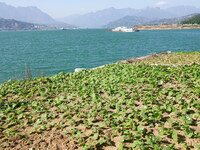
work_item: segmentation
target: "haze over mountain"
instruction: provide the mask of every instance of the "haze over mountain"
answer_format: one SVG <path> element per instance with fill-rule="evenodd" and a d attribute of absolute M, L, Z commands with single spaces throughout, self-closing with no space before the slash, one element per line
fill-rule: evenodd
<path fill-rule="evenodd" d="M 193 6 L 178 6 L 174 7 L 168 8 L 165 10 L 175 15 L 175 17 L 179 17 L 184 16 L 191 14 L 200 13 L 200 8 L 197 8 Z"/>
<path fill-rule="evenodd" d="M 146 18 L 153 20 L 167 18 L 172 18 L 179 17 L 196 13 L 200 13 L 200 9 L 192 6 L 176 6 L 178 7 L 174 7 L 166 9 L 161 9 L 158 7 L 152 8 L 148 7 L 143 9 L 134 9 L 130 8 L 118 9 L 113 8 L 113 7 L 105 9 L 95 12 L 88 13 L 83 15 L 74 15 L 70 16 L 60 19 L 59 20 L 67 23 L 76 25 L 82 27 L 92 28 L 96 28 L 104 26 L 111 22 L 112 22 L 127 16 L 132 16 Z"/>
<path fill-rule="evenodd" d="M 31 6 L 29 7 L 14 7 L 1 2 L 0 3 L 0 18 L 11 19 L 13 19 L 26 22 L 38 24 L 55 25 L 65 25 L 64 23 L 60 23 L 56 21 L 51 17 L 47 14 L 43 12 L 39 9 L 36 7 Z"/>

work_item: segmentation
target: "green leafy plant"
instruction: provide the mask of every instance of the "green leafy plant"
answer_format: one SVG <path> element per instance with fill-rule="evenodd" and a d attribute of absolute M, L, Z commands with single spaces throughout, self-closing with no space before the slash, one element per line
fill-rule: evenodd
<path fill-rule="evenodd" d="M 133 65 L 123 63 L 119 64 L 112 64 L 100 69 L 94 70 L 87 70 L 77 73 L 62 73 L 49 77 L 43 77 L 21 81 L 11 81 L 0 85 L 0 147 L 4 147 L 8 149 L 16 147 L 15 142 L 17 137 L 20 144 L 27 144 L 31 147 L 35 146 L 27 141 L 34 141 L 33 137 L 43 140 L 54 136 L 63 142 L 65 146 L 69 146 L 69 143 L 78 148 L 89 149 L 102 149 L 108 146 L 114 147 L 120 149 L 153 149 L 157 150 L 166 149 L 177 149 L 177 144 L 179 147 L 194 148 L 188 141 L 193 141 L 197 148 L 198 146 L 197 140 L 200 136 L 196 129 L 198 125 L 199 115 L 199 89 L 200 81 L 199 79 L 200 65 L 196 64 L 175 66 L 153 66 L 141 64 Z M 185 54 L 177 53 L 178 59 L 185 55 L 191 59 L 190 53 Z M 27 135 L 28 137 L 21 140 L 24 137 L 19 135 Z M 148 60 L 151 63 L 156 60 Z M 164 61 L 171 61 L 170 58 Z M 34 148 L 39 149 L 36 145 Z M 195 55 L 199 55 L 198 51 Z M 198 60 L 200 57 L 194 58 Z"/>

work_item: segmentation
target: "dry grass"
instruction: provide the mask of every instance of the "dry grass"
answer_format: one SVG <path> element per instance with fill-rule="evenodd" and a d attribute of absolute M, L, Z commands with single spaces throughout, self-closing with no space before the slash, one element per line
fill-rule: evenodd
<path fill-rule="evenodd" d="M 190 64 L 195 63 L 200 64 L 200 52 L 177 52 L 179 53 L 163 54 L 155 54 L 150 57 L 146 59 L 137 59 L 139 58 L 128 59 L 128 62 L 130 62 L 130 64 L 139 65 L 176 65 L 174 66 L 181 65 L 192 65 Z"/>

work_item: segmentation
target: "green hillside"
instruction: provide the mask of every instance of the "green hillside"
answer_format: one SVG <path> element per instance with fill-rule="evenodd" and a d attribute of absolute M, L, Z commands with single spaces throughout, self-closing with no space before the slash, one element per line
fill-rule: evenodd
<path fill-rule="evenodd" d="M 196 15 L 186 20 L 181 22 L 183 24 L 200 24 L 200 14 L 199 14 L 197 15 Z"/>
<path fill-rule="evenodd" d="M 200 147 L 199 143 L 200 133 L 199 127 L 200 111 L 199 107 L 200 99 L 200 52 L 192 52 L 188 53 L 183 53 L 165 54 L 169 57 L 155 58 L 151 63 L 163 64 L 163 62 L 169 66 L 157 65 L 149 65 L 144 63 L 135 65 L 128 63 L 123 63 L 111 64 L 99 69 L 88 70 L 72 73 L 61 73 L 54 76 L 36 78 L 23 81 L 11 81 L 0 85 L 0 149 L 41 150 L 45 149 L 54 150 L 94 149 L 119 150 L 129 149 L 154 150 L 169 150 L 194 149 L 198 150 Z M 179 61 L 176 66 L 171 65 Z M 171 61 L 175 59 L 175 62 Z"/>

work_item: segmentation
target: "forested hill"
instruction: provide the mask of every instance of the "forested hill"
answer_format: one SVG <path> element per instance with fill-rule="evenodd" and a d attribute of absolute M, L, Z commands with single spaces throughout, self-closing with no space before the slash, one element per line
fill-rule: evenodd
<path fill-rule="evenodd" d="M 184 21 L 182 21 L 182 24 L 200 24 L 200 14 L 199 14 L 197 15 L 196 15 Z"/>
<path fill-rule="evenodd" d="M 6 19 L 0 18 L 0 31 L 5 30 L 31 30 L 35 29 L 35 25 L 31 23 L 28 23 L 19 21 L 12 19 Z"/>

